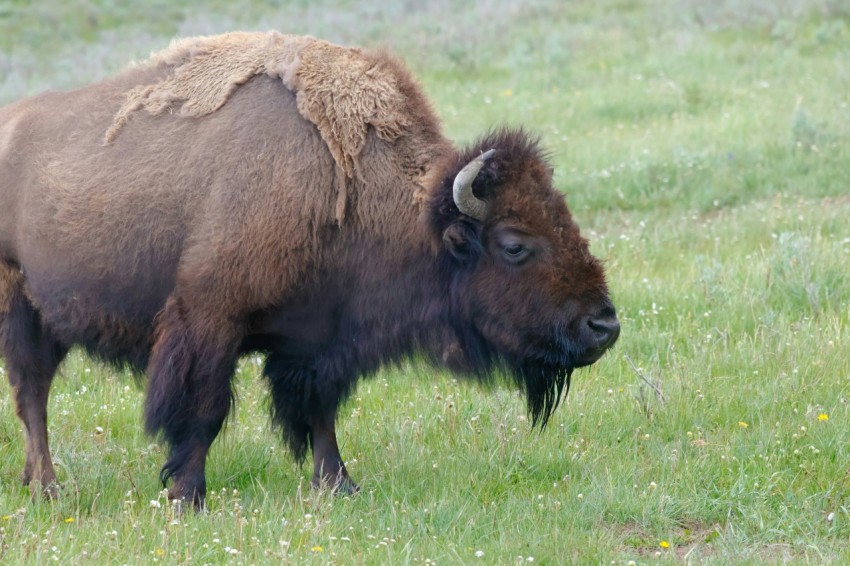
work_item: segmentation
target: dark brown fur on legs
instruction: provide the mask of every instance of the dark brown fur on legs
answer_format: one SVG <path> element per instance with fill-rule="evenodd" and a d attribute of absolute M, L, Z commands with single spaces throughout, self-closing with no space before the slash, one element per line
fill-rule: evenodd
<path fill-rule="evenodd" d="M 313 488 L 321 489 L 328 488 L 337 493 L 344 495 L 353 495 L 359 491 L 359 487 L 349 476 L 339 451 L 336 437 L 334 420 L 331 418 L 324 422 L 319 423 L 312 426 L 310 436 L 313 454 L 314 471 L 311 482 Z"/>
<path fill-rule="evenodd" d="M 146 428 L 152 435 L 160 431 L 170 447 L 169 458 L 161 471 L 160 478 L 164 486 L 169 479 L 173 480 L 169 493 L 169 499 L 191 501 L 196 510 L 203 508 L 206 489 L 205 474 L 205 460 L 210 447 L 222 427 L 233 401 L 231 382 L 236 360 L 239 340 L 235 326 L 218 321 L 212 325 L 202 325 L 203 320 L 192 319 L 180 301 L 172 297 L 168 301 L 157 325 L 157 337 L 151 357 L 147 403 L 145 408 Z"/>
<path fill-rule="evenodd" d="M 326 372 L 318 376 L 316 360 L 293 359 L 278 352 L 269 355 L 263 372 L 270 383 L 273 402 L 271 408 L 273 422 L 280 427 L 290 450 L 299 462 L 304 462 L 308 445 L 312 450 L 314 469 L 311 483 L 314 488 L 329 488 L 341 494 L 355 494 L 360 488 L 349 476 L 339 451 L 335 429 L 335 419 L 341 396 L 347 393 L 347 389 L 339 390 Z"/>
<path fill-rule="evenodd" d="M 42 326 L 39 316 L 19 288 L 10 296 L 9 308 L 4 320 L 0 319 L 0 351 L 6 359 L 8 376 L 16 404 L 16 413 L 23 423 L 26 437 L 26 448 L 25 465 L 22 477 L 23 484 L 29 485 L 34 497 L 40 492 L 53 499 L 57 494 L 56 474 L 52 462 L 49 448 L 47 426 L 47 405 L 50 386 L 56 369 L 67 350 L 58 344 Z"/>

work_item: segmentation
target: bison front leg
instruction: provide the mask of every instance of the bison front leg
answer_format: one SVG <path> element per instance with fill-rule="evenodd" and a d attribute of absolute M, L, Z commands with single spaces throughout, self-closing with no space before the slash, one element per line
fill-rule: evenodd
<path fill-rule="evenodd" d="M 358 491 L 359 487 L 349 476 L 339 451 L 335 430 L 335 419 L 339 401 L 345 391 L 345 387 L 336 386 L 328 379 L 322 379 L 316 369 L 315 360 L 292 358 L 280 352 L 270 354 L 263 369 L 271 387 L 273 420 L 281 429 L 290 450 L 299 463 L 304 461 L 308 446 L 312 449 L 314 470 L 311 482 L 314 488 L 328 487 L 339 493 L 352 494 Z"/>
<path fill-rule="evenodd" d="M 312 426 L 310 430 L 310 437 L 312 446 L 314 470 L 311 483 L 314 488 L 329 488 L 336 492 L 347 495 L 351 495 L 359 491 L 359 487 L 349 476 L 339 451 L 335 430 L 334 416 L 331 416 Z"/>
<path fill-rule="evenodd" d="M 56 473 L 53 466 L 49 447 L 47 424 L 47 407 L 50 387 L 56 370 L 67 350 L 51 337 L 50 333 L 42 325 L 39 315 L 19 288 L 12 296 L 0 332 L 0 351 L 6 360 L 6 368 L 16 404 L 16 413 L 24 425 L 26 447 L 24 471 L 21 478 L 35 496 L 41 493 L 51 498 L 57 497 Z"/>
<path fill-rule="evenodd" d="M 220 431 L 233 401 L 231 381 L 235 366 L 240 335 L 238 327 L 231 321 L 201 316 L 184 307 L 178 299 L 170 298 L 158 322 L 157 335 L 148 370 L 149 380 L 145 411 L 146 429 L 151 434 L 161 433 L 170 446 L 169 457 L 160 474 L 164 487 L 170 478 L 173 482 L 168 495 L 171 500 L 191 501 L 197 511 L 203 508 L 206 489 L 205 464 L 210 446 Z"/>

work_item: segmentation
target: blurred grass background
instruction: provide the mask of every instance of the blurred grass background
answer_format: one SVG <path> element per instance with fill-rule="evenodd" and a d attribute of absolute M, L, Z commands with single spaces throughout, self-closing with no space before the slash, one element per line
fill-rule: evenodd
<path fill-rule="evenodd" d="M 393 49 L 417 73 L 451 137 L 463 144 L 494 124 L 522 125 L 541 134 L 552 155 L 557 181 L 597 255 L 605 259 L 624 330 L 616 349 L 596 365 L 576 373 L 570 396 L 545 433 L 530 431 L 521 397 L 507 390 L 484 391 L 417 363 L 385 370 L 340 412 L 343 453 L 364 490 L 357 498 L 332 498 L 309 491 L 309 470 L 295 467 L 269 428 L 258 359 L 245 359 L 237 376 L 239 409 L 210 457 L 210 512 L 203 516 L 175 516 L 158 493 L 156 475 L 165 455 L 141 430 L 141 393 L 128 376 L 73 353 L 56 383 L 50 407 L 54 457 L 66 491 L 58 503 L 32 502 L 15 478 L 23 462 L 23 438 L 4 382 L 0 397 L 0 562 L 41 564 L 46 560 L 105 563 L 260 563 L 274 561 L 333 563 L 503 563 L 694 562 L 845 563 L 850 555 L 850 461 L 848 320 L 850 316 L 850 4 L 842 0 L 663 0 L 405 1 L 390 5 L 373 1 L 151 2 L 0 0 L 0 105 L 46 89 L 69 89 L 100 79 L 166 45 L 172 37 L 253 29 L 309 34 L 343 44 Z M 659 398 L 644 380 L 663 391 Z"/>

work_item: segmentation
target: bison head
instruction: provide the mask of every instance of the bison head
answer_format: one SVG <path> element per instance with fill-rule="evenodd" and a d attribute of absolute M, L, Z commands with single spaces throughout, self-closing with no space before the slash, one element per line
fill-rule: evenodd
<path fill-rule="evenodd" d="M 501 361 L 526 394 L 533 422 L 544 426 L 558 403 L 574 369 L 594 363 L 616 340 L 621 330 L 608 291 L 601 263 L 589 253 L 587 240 L 582 237 L 566 205 L 563 195 L 552 187 L 552 171 L 536 140 L 522 131 L 505 130 L 489 134 L 458 156 L 457 161 L 432 197 L 428 211 L 431 230 L 450 283 L 450 294 L 458 329 L 459 347 L 468 369 L 481 371 L 495 360 Z"/>

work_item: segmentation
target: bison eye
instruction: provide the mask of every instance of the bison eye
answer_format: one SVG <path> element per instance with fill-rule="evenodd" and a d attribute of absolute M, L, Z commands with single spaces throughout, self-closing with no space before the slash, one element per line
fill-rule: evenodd
<path fill-rule="evenodd" d="M 510 263 L 519 264 L 526 260 L 530 253 L 530 249 L 520 242 L 510 242 L 503 246 L 502 251 L 504 256 Z"/>
<path fill-rule="evenodd" d="M 524 263 L 536 253 L 535 238 L 528 234 L 516 228 L 499 226 L 495 228 L 490 234 L 488 249 L 491 257 L 500 259 L 506 263 L 518 266 Z"/>

